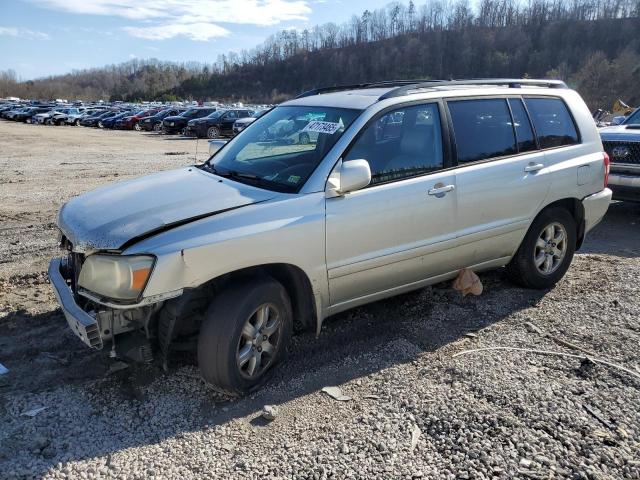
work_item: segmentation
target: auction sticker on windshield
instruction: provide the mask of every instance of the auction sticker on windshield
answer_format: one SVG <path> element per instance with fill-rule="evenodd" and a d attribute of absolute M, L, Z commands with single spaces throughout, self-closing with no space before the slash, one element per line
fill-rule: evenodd
<path fill-rule="evenodd" d="M 321 121 L 310 121 L 305 127 L 302 131 L 307 132 L 312 132 L 329 134 L 333 134 L 341 128 L 342 124 L 340 123 Z"/>

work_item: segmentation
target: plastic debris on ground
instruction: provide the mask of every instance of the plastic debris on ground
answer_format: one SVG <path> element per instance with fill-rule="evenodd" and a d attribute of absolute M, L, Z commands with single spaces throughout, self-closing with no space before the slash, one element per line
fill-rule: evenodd
<path fill-rule="evenodd" d="M 453 283 L 453 288 L 458 291 L 464 296 L 470 293 L 477 296 L 483 292 L 483 286 L 478 276 L 470 269 L 464 268 L 459 273 L 459 274 Z"/>
<path fill-rule="evenodd" d="M 23 416 L 31 417 L 32 418 L 34 417 L 43 411 L 47 409 L 46 405 L 43 407 L 37 407 L 26 411 L 20 414 Z"/>
<path fill-rule="evenodd" d="M 330 396 L 336 400 L 341 401 L 348 401 L 352 398 L 348 396 L 343 394 L 340 388 L 338 387 L 328 386 L 330 387 L 326 387 L 322 388 L 322 391 Z"/>

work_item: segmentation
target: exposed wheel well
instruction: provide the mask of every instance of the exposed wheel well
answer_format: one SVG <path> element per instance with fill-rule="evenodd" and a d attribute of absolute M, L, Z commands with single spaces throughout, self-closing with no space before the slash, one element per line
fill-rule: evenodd
<path fill-rule="evenodd" d="M 577 243 L 576 244 L 576 251 L 580 249 L 584 240 L 585 234 L 585 222 L 584 220 L 585 216 L 584 207 L 581 201 L 576 198 L 564 198 L 556 201 L 546 206 L 543 210 L 556 207 L 560 207 L 565 209 L 572 215 L 576 222 L 577 229 L 576 236 Z"/>
<path fill-rule="evenodd" d="M 251 267 L 232 272 L 218 277 L 187 293 L 182 296 L 188 298 L 187 302 L 181 301 L 184 307 L 193 299 L 212 298 L 222 289 L 231 284 L 243 283 L 260 276 L 268 276 L 273 278 L 283 285 L 291 299 L 293 314 L 293 328 L 298 331 L 315 328 L 317 315 L 312 287 L 307 275 L 299 268 L 293 265 L 277 263 L 279 264 L 268 264 Z M 179 299 L 169 301 L 178 303 Z"/>

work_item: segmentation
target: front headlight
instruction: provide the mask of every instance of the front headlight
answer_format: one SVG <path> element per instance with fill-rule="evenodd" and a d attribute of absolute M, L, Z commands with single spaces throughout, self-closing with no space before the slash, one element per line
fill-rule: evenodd
<path fill-rule="evenodd" d="M 137 300 L 144 289 L 150 276 L 155 259 L 150 256 L 127 256 L 95 254 L 87 257 L 82 267 L 78 280 L 78 286 L 105 297 L 122 300 Z"/>

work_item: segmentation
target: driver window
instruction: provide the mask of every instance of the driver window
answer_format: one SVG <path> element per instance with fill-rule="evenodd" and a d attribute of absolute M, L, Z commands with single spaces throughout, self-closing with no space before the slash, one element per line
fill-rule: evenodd
<path fill-rule="evenodd" d="M 367 126 L 343 158 L 343 161 L 365 159 L 370 165 L 372 176 L 371 185 L 394 181 L 425 174 L 443 168 L 443 159 L 441 126 L 438 105 L 433 103 L 430 104 L 409 106 L 385 113 Z"/>
<path fill-rule="evenodd" d="M 226 113 L 225 116 L 228 119 L 233 119 L 237 118 L 237 115 L 235 111 L 230 111 Z"/>

